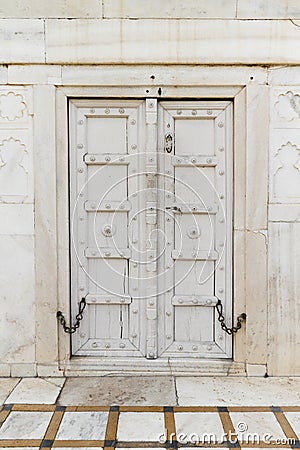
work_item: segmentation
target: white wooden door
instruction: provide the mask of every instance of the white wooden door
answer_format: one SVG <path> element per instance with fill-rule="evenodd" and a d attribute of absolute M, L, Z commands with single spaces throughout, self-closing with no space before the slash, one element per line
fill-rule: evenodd
<path fill-rule="evenodd" d="M 158 302 L 159 312 L 159 354 L 170 357 L 231 357 L 231 338 L 222 331 L 217 320 L 215 305 L 220 298 L 225 308 L 227 324 L 231 322 L 232 304 L 232 284 L 231 280 L 232 252 L 231 245 L 232 223 L 232 125 L 230 102 L 173 101 L 160 103 L 159 120 L 159 155 L 161 160 L 159 183 L 161 195 L 159 228 L 163 230 L 164 240 L 161 250 L 162 257 L 160 262 Z"/>
<path fill-rule="evenodd" d="M 80 329 L 72 337 L 72 351 L 74 355 L 105 356 L 113 359 L 128 358 L 170 358 L 231 357 L 231 339 L 221 330 L 217 319 L 215 306 L 218 299 L 222 299 L 227 322 L 230 323 L 232 310 L 231 274 L 232 262 L 231 236 L 232 222 L 232 128 L 231 103 L 222 101 L 174 101 L 158 103 L 156 99 L 138 100 L 90 100 L 73 100 L 70 106 L 70 226 L 71 248 L 71 310 L 73 321 L 78 311 L 78 304 L 83 296 L 88 303 Z"/>

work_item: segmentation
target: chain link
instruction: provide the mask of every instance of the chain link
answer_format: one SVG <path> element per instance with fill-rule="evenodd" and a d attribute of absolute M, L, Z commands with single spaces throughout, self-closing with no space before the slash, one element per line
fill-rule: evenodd
<path fill-rule="evenodd" d="M 218 320 L 220 323 L 222 330 L 224 330 L 227 334 L 232 335 L 233 333 L 237 333 L 237 332 L 242 326 L 242 322 L 246 320 L 246 314 L 244 313 L 240 314 L 237 318 L 237 322 L 236 326 L 231 327 L 231 328 L 226 326 L 225 322 L 225 318 L 223 314 L 223 306 L 221 300 L 219 299 L 216 305 L 216 307 L 218 314 Z"/>
<path fill-rule="evenodd" d="M 73 326 L 67 326 L 65 317 L 64 316 L 61 311 L 57 312 L 56 316 L 63 328 L 66 333 L 73 334 L 79 328 L 80 324 L 80 322 L 83 318 L 83 312 L 86 306 L 86 302 L 85 298 L 82 298 L 79 304 L 79 312 L 76 316 L 76 320 Z"/>

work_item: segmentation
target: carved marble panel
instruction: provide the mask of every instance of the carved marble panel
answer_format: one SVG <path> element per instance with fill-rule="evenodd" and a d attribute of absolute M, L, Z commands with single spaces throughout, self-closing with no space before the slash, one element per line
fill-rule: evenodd
<path fill-rule="evenodd" d="M 273 171 L 272 178 L 273 176 L 274 197 L 280 199 L 294 199 L 298 197 L 300 198 L 300 148 L 290 142 L 287 142 L 278 149 L 274 157 Z"/>
<path fill-rule="evenodd" d="M 296 128 L 300 127 L 300 92 L 295 91 L 295 87 L 289 89 L 289 87 L 285 87 L 284 89 L 275 89 L 274 93 L 273 104 L 271 104 L 271 109 L 273 109 L 273 126 L 276 128 Z"/>
<path fill-rule="evenodd" d="M 283 88 L 274 88 L 271 96 L 270 113 L 270 146 L 269 150 L 270 162 L 270 173 L 269 177 L 270 187 L 270 203 L 300 203 L 300 90 L 288 86 Z"/>
<path fill-rule="evenodd" d="M 35 284 L 34 267 L 34 237 L 33 178 L 33 164 L 32 87 L 11 86 L 0 86 L 0 210 L 2 214 L 0 233 L 0 264 L 1 270 L 0 281 L 2 288 L 0 294 L 0 303 L 3 309 L 3 313 L 0 319 L 0 338 L 1 342 L 0 351 L 0 359 L 5 363 L 16 364 L 32 364 L 35 360 L 35 325 L 34 316 L 35 312 L 34 295 Z M 26 376 L 25 365 L 22 374 Z M 17 370 L 12 370 L 11 373 L 18 374 Z M 34 371 L 29 373 L 34 375 Z"/>
<path fill-rule="evenodd" d="M 0 90 L 0 203 L 33 203 L 33 172 L 32 167 L 33 163 L 32 134 L 32 113 L 31 108 L 32 98 L 31 88 L 23 88 L 11 86 L 7 87 L 3 86 Z"/>
<path fill-rule="evenodd" d="M 13 196 L 15 202 L 23 202 L 28 195 L 28 152 L 25 145 L 19 140 L 13 137 L 3 140 L 0 144 L 0 202 L 8 203 Z"/>
<path fill-rule="evenodd" d="M 0 95 L 0 116 L 2 119 L 6 119 L 10 121 L 14 121 L 14 120 L 22 118 L 24 116 L 26 109 L 26 104 L 24 98 L 21 94 L 10 91 Z"/>

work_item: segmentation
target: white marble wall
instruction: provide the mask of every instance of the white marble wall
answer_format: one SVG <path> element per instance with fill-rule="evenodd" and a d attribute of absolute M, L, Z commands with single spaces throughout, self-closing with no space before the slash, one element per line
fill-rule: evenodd
<path fill-rule="evenodd" d="M 56 147 L 66 140 L 66 130 L 61 130 L 56 114 L 59 109 L 58 100 L 65 107 L 63 96 L 58 96 L 60 85 L 75 95 L 81 95 L 81 86 L 86 85 L 90 96 L 97 95 L 97 87 L 106 85 L 109 92 L 119 86 L 134 88 L 142 95 L 147 87 L 183 85 L 183 74 L 189 81 L 186 86 L 198 86 L 202 95 L 207 89 L 212 95 L 225 86 L 233 91 L 240 89 L 239 102 L 246 102 L 245 116 L 237 119 L 239 130 L 244 129 L 244 136 L 237 142 L 243 149 L 237 161 L 240 177 L 237 189 L 245 193 L 237 201 L 239 220 L 235 222 L 236 242 L 243 253 L 238 269 L 243 280 L 236 288 L 238 307 L 247 310 L 248 324 L 236 345 L 235 360 L 245 365 L 248 375 L 263 376 L 266 370 L 271 375 L 300 375 L 300 363 L 297 354 L 300 341 L 299 319 L 300 313 L 299 255 L 300 221 L 300 11 L 299 0 L 216 0 L 212 2 L 193 0 L 186 2 L 178 0 L 55 0 L 47 4 L 38 0 L 11 0 L 0 4 L 0 285 L 0 343 L 0 375 L 10 376 L 57 375 L 58 339 L 56 318 L 58 286 L 56 275 L 57 270 Z M 156 80 L 150 82 L 150 75 L 155 68 Z M 127 63 L 136 65 L 129 75 Z M 241 267 L 249 267 L 243 277 Z"/>
<path fill-rule="evenodd" d="M 0 264 L 1 306 L 0 325 L 1 335 L 0 358 L 0 374 L 7 375 L 35 375 L 35 369 L 33 363 L 35 359 L 35 297 L 34 254 L 34 200 L 33 177 L 33 154 L 32 87 L 25 88 L 18 86 L 0 86 L 0 93 L 0 248 Z"/>
<path fill-rule="evenodd" d="M 162 64 L 166 62 L 173 64 L 253 64 L 300 64 L 299 43 L 300 28 L 298 19 L 288 20 L 248 20 L 236 18 L 230 19 L 196 19 L 180 20 L 171 18 L 143 19 L 138 20 L 98 18 L 59 19 L 53 18 L 37 19 L 13 18 L 15 19 L 0 18 L 0 39 L 2 43 L 0 57 L 0 64 L 40 63 L 61 64 L 121 64 L 125 63 L 132 64 Z"/>
<path fill-rule="evenodd" d="M 272 88 L 270 100 L 271 119 L 270 123 L 269 198 L 269 345 L 270 349 L 269 368 L 271 374 L 284 375 L 289 375 L 292 369 L 295 373 L 300 374 L 300 362 L 298 356 L 300 337 L 299 327 L 300 311 L 300 279 L 299 275 L 300 267 L 300 88 L 298 78 L 294 77 L 294 85 L 286 85 Z M 284 78 L 284 73 L 290 76 L 290 83 L 292 80 L 288 70 L 278 69 L 275 76 Z"/>
<path fill-rule="evenodd" d="M 145 0 L 53 0 L 49 3 L 38 0 L 12 0 L 0 3 L 0 18 L 116 18 L 187 18 L 238 19 L 300 19 L 299 5 L 298 0 L 215 0 L 211 2 L 204 0 L 190 0 L 186 2 L 179 0 L 154 0 L 150 1 Z"/>

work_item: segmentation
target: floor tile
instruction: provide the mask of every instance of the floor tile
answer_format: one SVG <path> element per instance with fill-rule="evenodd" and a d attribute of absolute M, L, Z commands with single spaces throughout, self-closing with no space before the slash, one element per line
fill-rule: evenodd
<path fill-rule="evenodd" d="M 19 382 L 19 378 L 0 378 L 0 404 L 3 404 L 12 391 L 18 383 Z"/>
<path fill-rule="evenodd" d="M 58 386 L 43 379 L 39 378 L 23 378 L 6 400 L 6 403 L 17 403 L 40 404 L 54 404 L 60 392 L 61 388 Z"/>
<path fill-rule="evenodd" d="M 261 440 L 266 434 L 270 435 L 270 439 L 281 439 L 286 437 L 273 413 L 263 412 L 246 412 L 244 413 L 234 412 L 230 414 L 236 433 L 237 431 L 238 439 L 243 440 L 247 439 L 247 435 L 255 433 L 258 434 Z"/>
<path fill-rule="evenodd" d="M 134 406 L 139 405 L 172 405 L 176 404 L 175 387 L 173 377 L 132 377 L 113 376 L 109 377 L 68 378 L 62 391 L 59 400 L 59 404 L 64 405 L 112 405 L 130 405 Z"/>
<path fill-rule="evenodd" d="M 0 430 L 0 439 L 42 439 L 46 431 L 48 425 L 52 416 L 52 412 L 16 412 L 12 411 L 2 426 Z"/>
<path fill-rule="evenodd" d="M 120 413 L 118 430 L 117 437 L 119 441 L 155 441 L 159 442 L 159 437 L 164 431 L 164 417 L 163 413 L 158 413 L 150 412 L 145 413 L 141 412 L 137 413 L 125 413 Z"/>
<path fill-rule="evenodd" d="M 286 412 L 284 413 L 298 437 L 300 440 L 300 412 Z"/>
<path fill-rule="evenodd" d="M 107 412 L 66 412 L 60 425 L 56 438 L 58 440 L 104 440 L 105 436 L 108 414 Z"/>
<path fill-rule="evenodd" d="M 196 440 L 200 443 L 209 442 L 213 444 L 222 441 L 224 432 L 218 413 L 203 412 L 196 412 L 194 413 L 190 412 L 188 413 L 175 413 L 175 419 L 177 439 L 180 443 L 185 444 L 195 443 Z"/>
<path fill-rule="evenodd" d="M 48 378 L 44 378 L 44 380 L 58 387 L 62 388 L 66 380 L 66 378 L 62 377 L 46 377 Z"/>
<path fill-rule="evenodd" d="M 202 405 L 200 406 L 217 405 L 237 406 L 244 405 L 250 406 L 253 405 L 300 405 L 300 378 L 259 378 L 225 377 L 176 377 L 176 383 L 179 405 L 185 406 Z"/>

